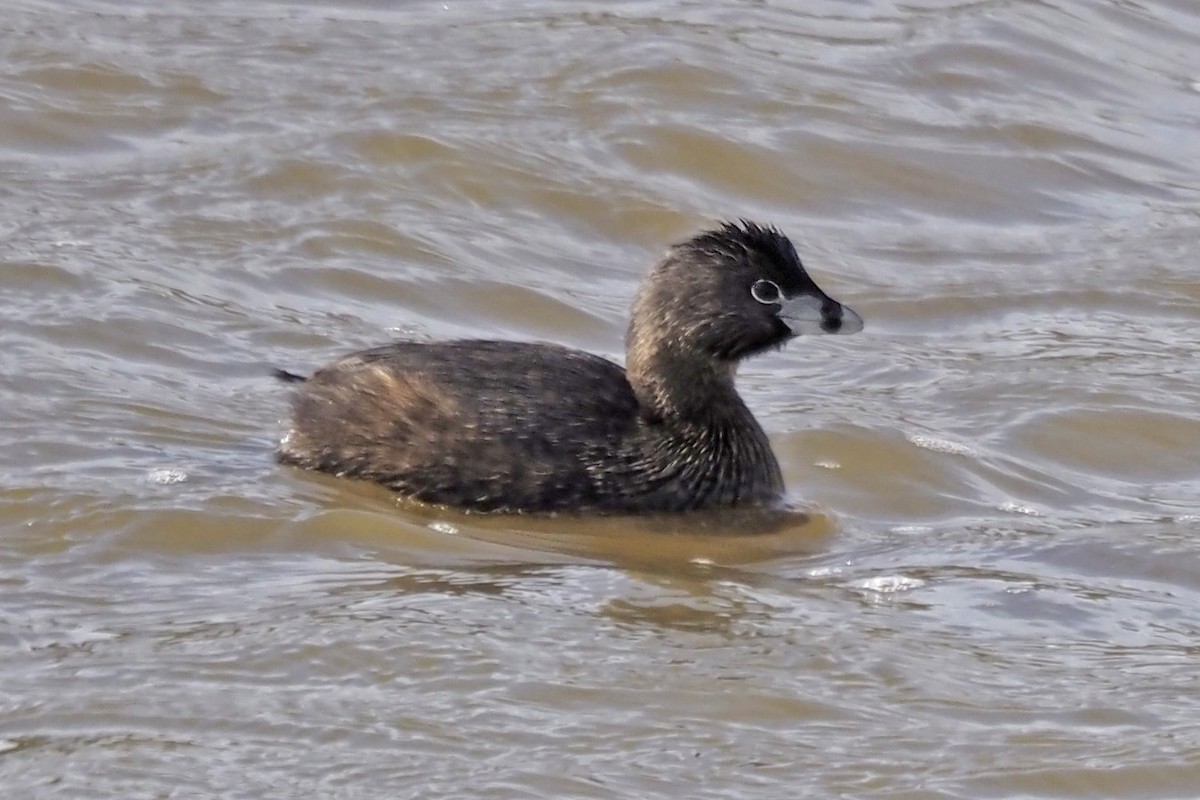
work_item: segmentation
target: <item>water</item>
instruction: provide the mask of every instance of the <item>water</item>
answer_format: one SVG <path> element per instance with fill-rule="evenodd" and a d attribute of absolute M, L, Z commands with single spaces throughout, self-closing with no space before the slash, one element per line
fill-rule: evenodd
<path fill-rule="evenodd" d="M 1200 785 L 1200 502 L 1200 248 L 1200 14 L 1189 0 L 1141 2 L 690 3 L 15 2 L 0 17 L 0 780 L 8 797 L 1194 798 Z M 288 392 L 267 377 L 272 365 L 304 371 L 345 351 L 398 338 L 478 336 L 552 340 L 618 357 L 628 304 L 644 268 L 670 243 L 722 216 L 775 222 L 792 235 L 818 282 L 867 318 L 862 335 L 807 339 L 744 366 L 738 384 L 774 441 L 797 512 L 770 519 L 738 515 L 660 520 L 490 519 L 398 505 L 382 490 L 279 468 L 271 459 Z"/>

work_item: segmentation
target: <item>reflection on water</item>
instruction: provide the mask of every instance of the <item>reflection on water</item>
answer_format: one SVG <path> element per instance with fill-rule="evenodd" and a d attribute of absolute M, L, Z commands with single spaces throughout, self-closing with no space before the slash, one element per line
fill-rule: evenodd
<path fill-rule="evenodd" d="M 1200 639 L 1197 276 L 1200 21 L 1190 3 L 816 2 L 799 9 L 710 3 L 207 3 L 17 2 L 0 16 L 0 593 L 0 783 L 20 797 L 963 797 L 1189 797 L 1200 783 L 1193 677 Z M 788 510 L 643 519 L 493 518 L 398 503 L 381 489 L 277 467 L 271 456 L 287 401 L 270 367 L 301 367 L 392 338 L 494 337 L 551 340 L 619 358 L 628 304 L 643 270 L 666 245 L 720 216 L 773 221 L 794 237 L 813 276 L 868 319 L 860 337 L 803 339 L 743 367 L 738 384 L 772 438 L 790 490 Z"/>

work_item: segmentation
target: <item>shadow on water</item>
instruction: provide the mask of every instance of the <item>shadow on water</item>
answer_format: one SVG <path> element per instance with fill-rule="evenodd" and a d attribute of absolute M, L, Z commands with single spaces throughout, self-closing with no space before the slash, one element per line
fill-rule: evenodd
<path fill-rule="evenodd" d="M 383 560 L 436 567 L 477 563 L 607 565 L 662 574 L 704 572 L 725 568 L 745 568 L 781 559 L 821 554 L 836 531 L 834 520 L 817 510 L 792 507 L 734 509 L 676 514 L 626 516 L 514 515 L 473 514 L 398 500 L 381 487 L 308 474 L 296 477 L 319 489 L 321 510 L 289 525 L 293 535 L 302 540 L 335 539 L 362 547 Z"/>
<path fill-rule="evenodd" d="M 728 510 L 653 516 L 591 517 L 475 514 L 399 501 L 381 487 L 304 473 L 292 475 L 308 496 L 306 507 L 318 509 L 282 526 L 278 533 L 287 547 L 317 552 L 333 547 L 344 557 L 348 549 L 385 571 L 375 569 L 332 590 L 341 597 L 370 598 L 361 602 L 406 604 L 414 596 L 436 595 L 459 600 L 488 597 L 548 607 L 568 606 L 620 626 L 638 629 L 672 629 L 722 635 L 761 606 L 750 597 L 759 589 L 779 588 L 790 596 L 799 586 L 783 565 L 826 555 L 837 530 L 834 520 L 817 510 L 792 508 Z"/>

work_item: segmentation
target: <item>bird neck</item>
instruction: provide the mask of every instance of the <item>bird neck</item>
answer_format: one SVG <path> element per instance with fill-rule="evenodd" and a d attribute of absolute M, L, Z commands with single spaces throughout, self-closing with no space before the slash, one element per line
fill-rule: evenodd
<path fill-rule="evenodd" d="M 666 470 L 708 503 L 721 504 L 767 499 L 778 495 L 783 489 L 782 474 L 765 433 L 734 388 L 734 365 L 680 357 L 664 348 L 650 353 L 630 352 L 628 372 L 630 382 L 642 408 L 643 418 L 651 423 L 645 431 L 668 454 Z"/>
<path fill-rule="evenodd" d="M 737 364 L 691 353 L 682 353 L 668 342 L 639 342 L 630 347 L 627 356 L 627 372 L 630 383 L 647 418 L 692 425 L 710 426 L 752 418 L 733 384 Z"/>

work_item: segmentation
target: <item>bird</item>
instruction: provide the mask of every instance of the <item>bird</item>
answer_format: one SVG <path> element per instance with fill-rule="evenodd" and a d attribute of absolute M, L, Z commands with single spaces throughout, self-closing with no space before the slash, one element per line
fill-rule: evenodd
<path fill-rule="evenodd" d="M 276 454 L 282 464 L 378 483 L 411 500 L 473 512 L 613 514 L 676 512 L 778 503 L 784 490 L 781 470 L 766 435 L 734 387 L 736 369 L 743 360 L 780 347 L 801 334 L 849 334 L 862 330 L 863 317 L 823 292 L 807 273 L 791 241 L 778 228 L 744 220 L 722 222 L 671 246 L 647 274 L 635 295 L 627 331 L 625 366 L 587 352 L 551 343 L 467 339 L 441 342 L 400 341 L 347 354 L 307 376 L 276 369 L 276 377 L 295 385 L 290 423 Z"/>

